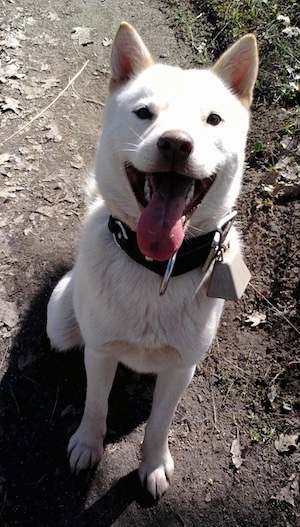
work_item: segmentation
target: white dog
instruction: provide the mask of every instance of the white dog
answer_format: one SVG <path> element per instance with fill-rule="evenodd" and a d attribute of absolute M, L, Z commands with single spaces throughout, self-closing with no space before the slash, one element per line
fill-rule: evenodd
<path fill-rule="evenodd" d="M 160 497 L 168 487 L 175 467 L 168 446 L 168 430 L 179 399 L 193 377 L 196 364 L 203 359 L 215 336 L 225 300 L 206 296 L 215 256 L 221 248 L 220 242 L 215 249 L 216 233 L 232 247 L 238 247 L 238 239 L 234 227 L 228 232 L 232 222 L 231 212 L 240 189 L 253 88 L 257 75 L 258 61 L 256 41 L 254 35 L 246 35 L 227 50 L 210 70 L 183 70 L 177 67 L 154 64 L 150 54 L 138 33 L 128 23 L 121 23 L 112 48 L 110 93 L 103 116 L 103 129 L 96 157 L 96 183 L 100 193 L 89 207 L 74 268 L 58 283 L 49 301 L 47 330 L 52 346 L 62 351 L 83 345 L 87 378 L 87 390 L 84 414 L 80 426 L 70 440 L 68 448 L 71 469 L 77 473 L 96 464 L 102 458 L 109 396 L 118 363 L 122 363 L 139 372 L 154 372 L 157 376 L 151 414 L 146 427 L 139 470 L 140 478 L 154 498 Z"/>

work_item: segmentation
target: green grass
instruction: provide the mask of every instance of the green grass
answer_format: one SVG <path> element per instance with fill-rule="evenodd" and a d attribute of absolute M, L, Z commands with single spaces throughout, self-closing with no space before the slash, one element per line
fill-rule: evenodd
<path fill-rule="evenodd" d="M 300 36 L 291 36 L 299 27 L 299 6 L 298 1 L 278 2 L 267 0 L 226 0 L 222 3 L 218 0 L 192 0 L 184 2 L 177 0 L 168 0 L 168 5 L 173 8 L 171 16 L 173 25 L 185 41 L 190 43 L 194 51 L 194 62 L 204 64 L 211 62 L 234 41 L 248 32 L 253 32 L 257 35 L 260 51 L 260 73 L 256 88 L 258 100 L 267 104 L 279 103 L 287 107 L 294 106 L 299 96 L 300 54 Z"/>

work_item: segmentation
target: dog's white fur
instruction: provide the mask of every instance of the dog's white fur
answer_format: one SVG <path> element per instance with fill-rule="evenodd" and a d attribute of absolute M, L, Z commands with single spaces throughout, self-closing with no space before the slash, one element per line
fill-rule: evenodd
<path fill-rule="evenodd" d="M 201 179 L 216 174 L 216 178 L 201 204 L 193 214 L 184 235 L 190 237 L 214 230 L 219 222 L 232 208 L 239 192 L 244 162 L 244 151 L 249 122 L 249 111 L 258 63 L 255 36 L 247 35 L 234 44 L 218 61 L 211 70 L 188 70 L 162 65 L 154 65 L 148 50 L 135 30 L 124 22 L 119 29 L 112 49 L 110 93 L 103 116 L 103 128 L 96 159 L 96 181 L 102 197 L 98 196 L 89 208 L 84 225 L 75 267 L 57 284 L 49 302 L 47 330 L 52 346 L 60 350 L 67 350 L 75 346 L 84 346 L 87 387 L 85 410 L 80 426 L 70 440 L 68 449 L 71 467 L 76 473 L 93 465 L 101 459 L 105 434 L 108 397 L 119 361 L 139 372 L 152 372 L 157 374 L 152 410 L 146 427 L 139 473 L 141 480 L 155 498 L 160 497 L 169 485 L 174 466 L 168 446 L 168 430 L 179 399 L 193 377 L 195 366 L 205 355 L 216 333 L 223 307 L 223 300 L 206 297 L 207 280 L 200 268 L 171 279 L 164 297 L 158 295 L 161 277 L 135 262 L 115 244 L 107 225 L 110 213 L 135 230 L 141 214 L 140 207 L 133 193 L 124 168 L 128 162 L 142 172 L 160 172 L 168 170 L 167 162 L 157 148 L 157 140 L 165 131 L 178 130 L 186 132 L 194 139 L 194 150 L 179 166 L 185 174 Z M 153 120 L 139 119 L 133 111 L 146 104 L 155 116 Z M 216 127 L 205 122 L 211 112 L 221 115 L 223 121 Z M 231 245 L 239 242 L 233 228 L 230 233 Z"/>

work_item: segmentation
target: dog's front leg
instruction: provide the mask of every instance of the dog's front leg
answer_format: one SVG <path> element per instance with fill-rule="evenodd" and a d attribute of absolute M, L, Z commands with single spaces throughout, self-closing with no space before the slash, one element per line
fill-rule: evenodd
<path fill-rule="evenodd" d="M 168 446 L 168 433 L 172 418 L 179 400 L 185 389 L 188 385 L 194 374 L 195 366 L 185 368 L 173 368 L 158 374 L 155 388 L 151 413 L 146 427 L 144 440 L 142 448 L 142 461 L 139 468 L 139 475 L 142 483 L 146 485 L 148 490 L 155 499 L 160 498 L 167 489 L 174 470 L 174 464 Z"/>
<path fill-rule="evenodd" d="M 87 387 L 85 407 L 83 417 L 80 426 L 70 439 L 68 447 L 68 453 L 71 470 L 77 474 L 82 470 L 90 468 L 101 460 L 103 452 L 103 440 L 106 433 L 106 422 L 108 406 L 108 398 L 115 375 L 118 362 L 114 357 L 102 356 L 100 352 L 95 352 L 86 346 L 85 351 L 85 364 L 87 380 Z"/>

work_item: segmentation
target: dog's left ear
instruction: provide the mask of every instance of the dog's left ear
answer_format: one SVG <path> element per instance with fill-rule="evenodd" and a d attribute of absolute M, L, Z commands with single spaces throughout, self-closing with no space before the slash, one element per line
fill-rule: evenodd
<path fill-rule="evenodd" d="M 112 47 L 111 58 L 111 76 L 109 88 L 111 93 L 124 84 L 131 78 L 153 64 L 154 62 L 150 53 L 140 36 L 132 26 L 126 22 L 121 22 Z"/>
<path fill-rule="evenodd" d="M 221 78 L 224 83 L 232 90 L 241 101 L 244 106 L 249 109 L 252 102 L 254 85 L 257 77 L 259 60 L 256 37 L 252 34 L 248 34 L 240 39 L 221 55 L 211 70 Z"/>

